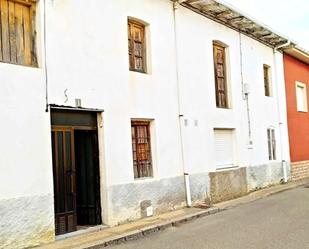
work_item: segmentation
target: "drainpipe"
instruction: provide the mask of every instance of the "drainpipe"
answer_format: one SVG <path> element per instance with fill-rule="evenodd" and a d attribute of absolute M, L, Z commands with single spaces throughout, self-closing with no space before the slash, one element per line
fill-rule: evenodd
<path fill-rule="evenodd" d="M 291 41 L 289 40 L 284 44 L 280 45 L 274 48 L 274 51 L 278 51 L 278 49 L 285 47 L 287 47 L 291 45 Z"/>
<path fill-rule="evenodd" d="M 279 100 L 279 91 L 277 74 L 277 70 L 278 68 L 276 58 L 276 52 L 281 48 L 287 47 L 291 45 L 291 41 L 289 39 L 287 43 L 278 46 L 273 49 L 273 55 L 275 71 L 276 92 L 277 98 L 277 104 L 279 119 L 279 130 L 281 143 L 280 144 L 280 148 L 282 161 L 281 162 L 283 174 L 283 183 L 287 183 L 288 182 L 287 169 L 287 163 L 285 159 L 284 160 L 283 149 L 283 134 L 282 127 L 283 123 L 281 121 L 280 107 Z"/>
<path fill-rule="evenodd" d="M 249 85 L 244 83 L 243 66 L 243 54 L 242 39 L 242 35 L 239 31 L 239 41 L 240 59 L 240 69 L 241 77 L 242 95 L 243 99 L 246 103 L 247 120 L 248 126 L 248 140 L 249 138 L 248 145 L 248 149 L 250 148 L 251 150 L 252 146 L 252 135 L 251 120 L 250 115 L 249 96 Z"/>
<path fill-rule="evenodd" d="M 46 19 L 46 0 L 44 0 L 43 5 L 43 27 L 44 31 L 43 29 L 44 51 L 44 61 L 45 79 L 45 112 L 49 112 L 49 104 L 48 91 L 48 87 L 49 83 L 48 74 L 47 57 L 46 38 L 46 26 L 47 28 Z"/>
<path fill-rule="evenodd" d="M 175 0 L 173 3 L 173 12 L 174 30 L 175 52 L 175 67 L 176 71 L 177 91 L 178 112 L 179 118 L 179 127 L 181 147 L 181 158 L 184 175 L 184 178 L 186 198 L 187 207 L 191 207 L 192 205 L 191 193 L 190 186 L 190 182 L 188 170 L 186 166 L 185 159 L 184 151 L 185 151 L 183 131 L 184 127 L 184 117 L 181 110 L 181 105 L 180 88 L 179 75 L 178 54 L 177 32 L 176 11 L 179 7 L 179 4 L 184 1 L 182 0 Z"/>

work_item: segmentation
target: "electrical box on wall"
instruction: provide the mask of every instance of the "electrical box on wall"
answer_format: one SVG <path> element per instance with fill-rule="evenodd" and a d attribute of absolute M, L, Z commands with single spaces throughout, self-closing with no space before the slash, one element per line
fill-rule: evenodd
<path fill-rule="evenodd" d="M 245 83 L 243 87 L 244 94 L 247 95 L 250 93 L 250 85 L 247 83 Z"/>
<path fill-rule="evenodd" d="M 81 100 L 82 99 L 75 99 L 75 106 L 78 108 L 82 107 Z"/>

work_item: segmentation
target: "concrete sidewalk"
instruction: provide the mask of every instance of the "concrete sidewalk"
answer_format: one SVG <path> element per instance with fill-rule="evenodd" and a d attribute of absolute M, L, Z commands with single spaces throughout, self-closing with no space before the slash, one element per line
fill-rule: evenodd
<path fill-rule="evenodd" d="M 236 206 L 254 201 L 268 196 L 303 185 L 309 184 L 309 179 L 305 179 L 300 181 L 288 183 L 283 185 L 278 185 L 250 193 L 249 195 L 236 199 L 225 202 L 219 203 L 208 209 L 198 208 L 188 208 L 175 211 L 143 219 L 137 221 L 111 228 L 107 228 L 95 232 L 87 233 L 61 240 L 59 240 L 53 243 L 39 247 L 40 248 L 49 249 L 90 248 L 92 249 L 112 245 L 139 238 L 158 231 L 166 229 L 167 227 L 176 226 L 181 223 L 184 223 L 197 218 L 217 213 Z"/>

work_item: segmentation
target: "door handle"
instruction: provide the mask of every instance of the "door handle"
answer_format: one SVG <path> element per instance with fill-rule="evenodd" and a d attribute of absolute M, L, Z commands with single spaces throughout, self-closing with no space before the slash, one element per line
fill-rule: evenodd
<path fill-rule="evenodd" d="M 74 194 L 74 181 L 73 183 L 74 177 L 72 172 L 71 175 L 71 194 Z"/>
<path fill-rule="evenodd" d="M 75 171 L 70 170 L 69 172 L 68 170 L 68 174 L 70 178 L 70 192 L 71 194 L 75 194 L 74 190 L 74 186 L 75 186 L 74 182 L 75 176 L 74 178 L 75 174 Z"/>

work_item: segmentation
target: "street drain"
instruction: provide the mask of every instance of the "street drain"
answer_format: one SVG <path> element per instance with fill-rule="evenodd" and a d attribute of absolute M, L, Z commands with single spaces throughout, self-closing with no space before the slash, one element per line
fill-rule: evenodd
<path fill-rule="evenodd" d="M 305 185 L 307 186 L 304 186 L 304 188 L 309 188 L 309 185 Z"/>

